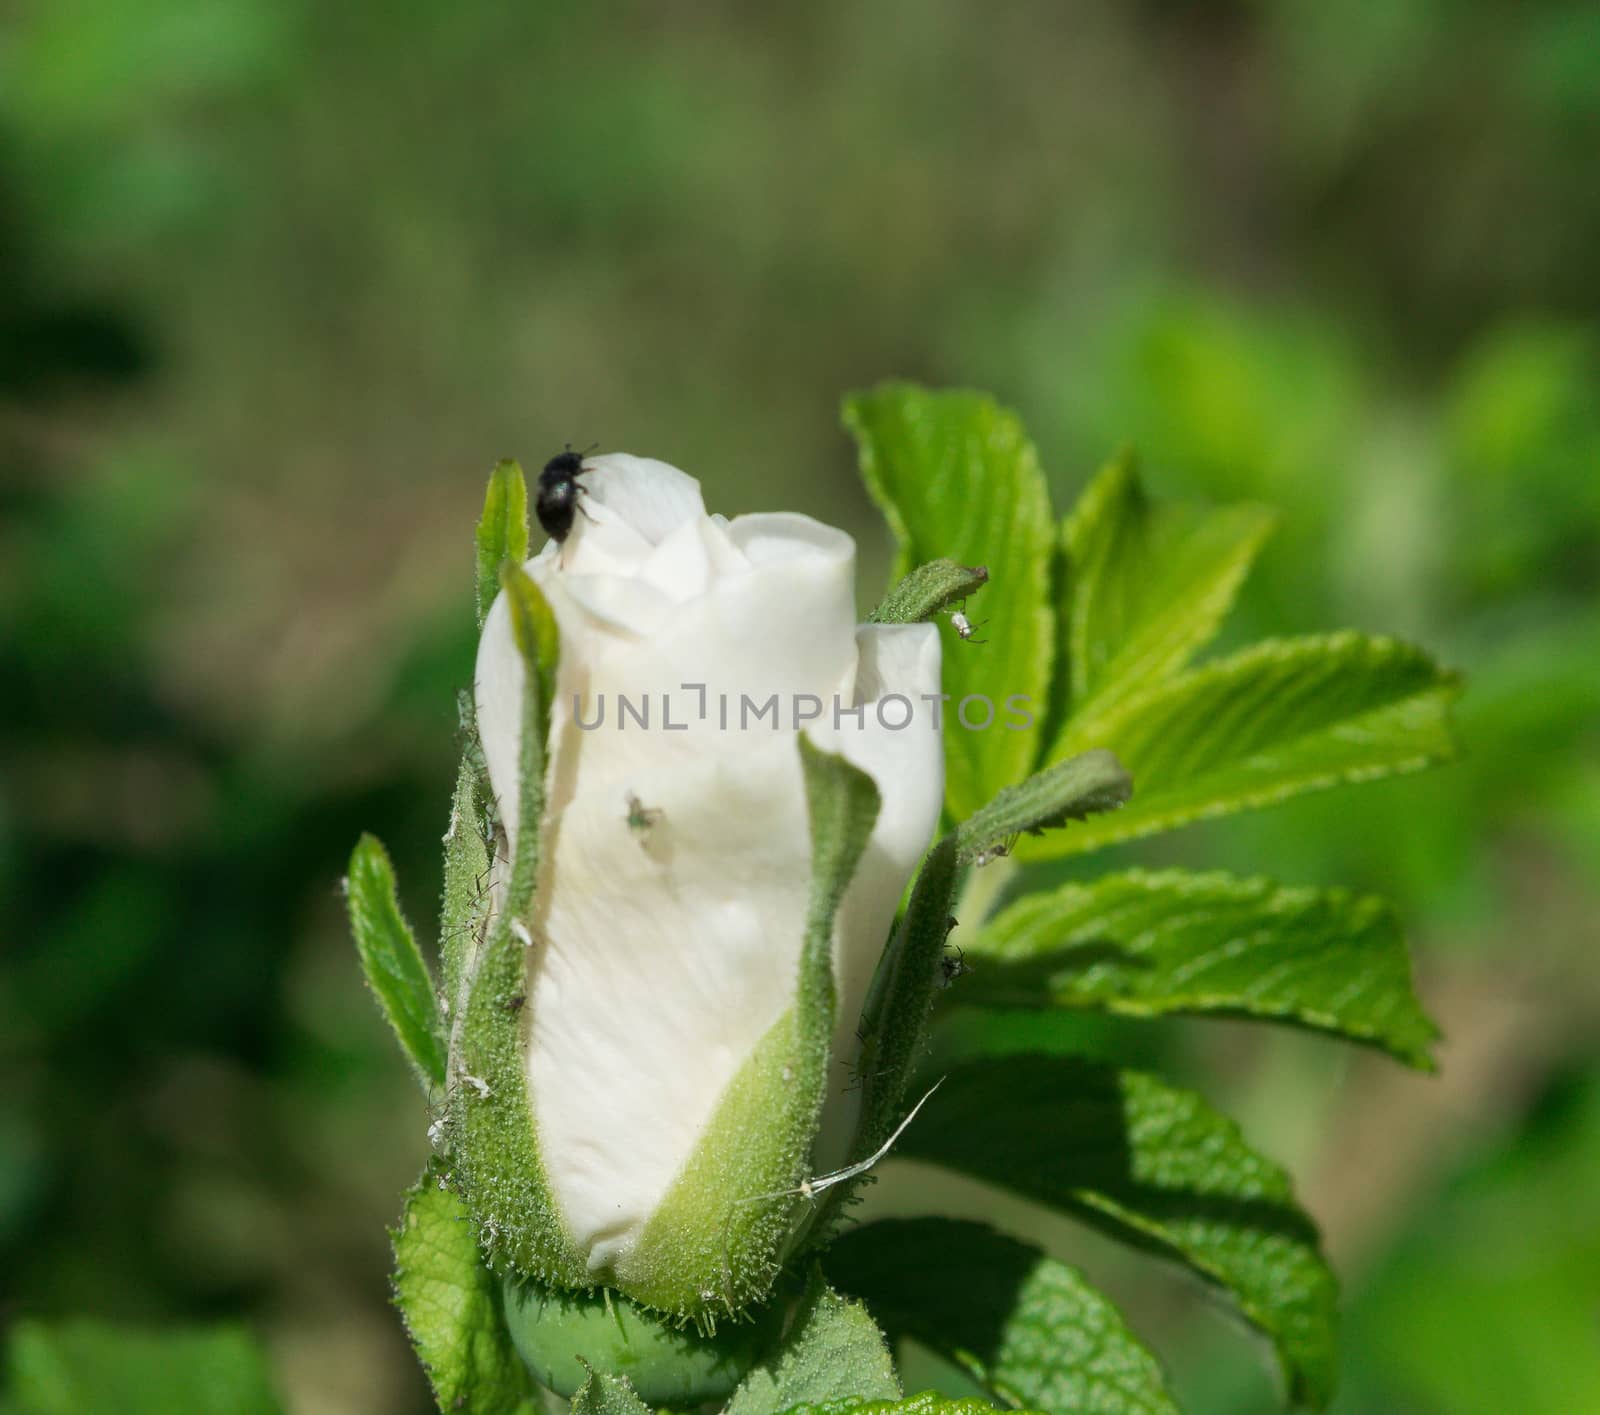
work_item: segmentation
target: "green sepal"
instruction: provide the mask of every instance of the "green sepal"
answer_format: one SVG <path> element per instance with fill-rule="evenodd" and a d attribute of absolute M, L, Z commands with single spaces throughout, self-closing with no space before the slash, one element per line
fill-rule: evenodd
<path fill-rule="evenodd" d="M 988 568 L 963 566 L 950 559 L 940 558 L 919 566 L 897 582 L 868 617 L 869 622 L 887 624 L 926 622 L 983 588 L 989 577 Z"/>
<path fill-rule="evenodd" d="M 940 962 L 951 926 L 950 912 L 959 875 L 956 838 L 952 835 L 940 840 L 925 859 L 916 878 L 904 913 L 874 977 L 862 1014 L 857 1070 L 863 1078 L 863 1093 L 855 1140 L 847 1159 L 853 1164 L 876 1152 L 900 1122 L 910 1079 L 921 1058 L 927 1023 L 940 975 Z M 822 1200 L 825 1221 L 841 1209 L 860 1180 L 836 1186 Z"/>
<path fill-rule="evenodd" d="M 1097 748 L 1060 762 L 1001 792 L 959 827 L 957 834 L 961 862 L 971 863 L 1009 852 L 1017 837 L 1025 833 L 1033 835 L 1124 806 L 1132 795 L 1133 781 L 1114 753 Z"/>
<path fill-rule="evenodd" d="M 488 833 L 495 828 L 487 810 L 488 797 L 481 762 L 470 749 L 463 754 L 452 802 L 450 820 L 444 839 L 444 876 L 440 930 L 443 991 L 450 1013 L 445 1019 L 447 1033 L 454 1034 L 453 1020 L 461 1016 L 466 1003 L 463 981 L 475 971 L 478 950 L 485 942 L 490 899 L 492 853 Z"/>
<path fill-rule="evenodd" d="M 445 1085 L 446 1051 L 438 1001 L 431 976 L 411 930 L 400 909 L 394 872 L 385 848 L 373 835 L 363 834 L 352 854 L 345 884 L 349 920 L 367 983 L 425 1089 Z"/>
<path fill-rule="evenodd" d="M 1137 1018 L 1182 1013 L 1268 1019 L 1314 1028 L 1384 1048 L 1398 1059 L 1424 1070 L 1434 1069 L 1429 1049 L 1439 1034 L 1416 998 L 1404 938 L 1393 908 L 1381 900 L 1340 891 L 1294 888 L 1217 873 L 1132 871 L 1021 898 L 962 942 L 976 965 L 960 999 L 963 1005 L 1002 1007 L 1052 1006 L 1097 1009 Z"/>
<path fill-rule="evenodd" d="M 528 558 L 529 538 L 526 483 L 522 469 L 515 460 L 502 460 L 494 468 L 489 478 L 482 515 L 475 532 L 477 621 L 480 629 L 501 586 L 500 567 L 507 562 L 519 566 Z"/>
<path fill-rule="evenodd" d="M 442 1411 L 472 1410 L 477 1415 L 533 1415 L 538 1409 L 534 1385 L 513 1345 L 502 1306 L 500 1281 L 488 1270 L 479 1251 L 475 1226 L 461 1198 L 447 1187 L 445 1168 L 437 1160 L 407 1194 L 399 1226 L 391 1232 L 396 1267 L 393 1282 L 394 1300 Z"/>
<path fill-rule="evenodd" d="M 556 1286 L 588 1288 L 596 1282 L 562 1222 L 547 1181 L 526 1086 L 524 1060 L 527 1025 L 528 948 L 535 945 L 532 919 L 545 795 L 547 701 L 544 686 L 554 678 L 559 643 L 550 611 L 534 581 L 518 567 L 503 565 L 500 578 L 509 602 L 512 632 L 524 666 L 519 758 L 516 845 L 508 876 L 485 942 L 475 952 L 460 985 L 464 999 L 453 1027 L 444 1135 L 455 1177 L 477 1221 L 482 1248 L 490 1265 Z"/>
<path fill-rule="evenodd" d="M 733 1395 L 723 1415 L 777 1415 L 796 1406 L 840 1400 L 894 1400 L 903 1394 L 885 1337 L 865 1307 L 838 1294 L 814 1271 L 787 1333 L 779 1348 L 747 1375 Z"/>
<path fill-rule="evenodd" d="M 751 1322 L 724 1323 L 711 1335 L 645 1310 L 616 1291 L 577 1293 L 550 1290 L 524 1279 L 508 1279 L 504 1291 L 506 1320 L 512 1342 L 530 1373 L 545 1387 L 565 1397 L 576 1397 L 592 1377 L 625 1377 L 639 1397 L 653 1405 L 684 1409 L 724 1400 L 779 1337 L 785 1314 L 783 1305 L 775 1302 L 759 1310 Z"/>
<path fill-rule="evenodd" d="M 722 1313 L 736 1316 L 768 1295 L 806 1200 L 797 1191 L 807 1177 L 825 1093 L 836 1006 L 832 951 L 834 917 L 876 822 L 880 801 L 873 779 L 843 759 L 814 747 L 803 734 L 798 740 L 811 828 L 812 870 L 808 910 L 794 1005 L 775 1023 L 734 1078 L 685 1167 L 645 1227 L 635 1247 L 615 1267 L 615 1284 L 641 1303 L 711 1325 Z"/>
<path fill-rule="evenodd" d="M 1114 1305 L 1075 1269 L 981 1224 L 937 1218 L 879 1221 L 846 1233 L 829 1249 L 824 1263 L 832 1280 L 862 1299 L 893 1340 L 912 1338 L 960 1367 L 999 1402 L 1067 1415 L 1178 1415 L 1156 1359 L 1129 1329 Z"/>
<path fill-rule="evenodd" d="M 1337 1291 L 1313 1224 L 1296 1202 L 1285 1172 L 1248 1145 L 1235 1124 L 1198 1097 L 1152 1075 L 1059 1056 L 1024 1055 L 960 1065 L 945 1077 L 938 1094 L 899 1142 L 898 1153 L 958 1170 L 1081 1218 L 1139 1247 L 1177 1260 L 1230 1296 L 1247 1320 L 1272 1341 L 1292 1400 L 1321 1410 L 1332 1396 L 1336 1370 Z"/>

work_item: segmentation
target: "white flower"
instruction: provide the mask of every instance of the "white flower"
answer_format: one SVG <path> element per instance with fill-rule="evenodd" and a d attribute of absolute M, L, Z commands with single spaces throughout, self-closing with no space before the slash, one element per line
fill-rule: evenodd
<path fill-rule="evenodd" d="M 526 1079 L 548 1185 L 570 1237 L 598 1279 L 623 1260 L 686 1162 L 734 1075 L 794 999 L 810 882 L 810 845 L 796 726 L 871 775 L 883 799 L 876 827 L 837 918 L 833 956 L 840 1000 L 827 1105 L 814 1159 L 819 1173 L 842 1160 L 853 1126 L 855 1033 L 862 1003 L 902 894 L 938 820 L 943 792 L 941 743 L 928 700 L 939 692 L 940 644 L 933 625 L 856 626 L 854 608 L 855 545 L 849 535 L 800 515 L 707 516 L 695 480 L 662 462 L 617 454 L 587 460 L 581 509 L 564 544 L 551 543 L 527 565 L 555 613 L 562 640 L 558 688 L 552 711 L 544 851 L 528 950 Z M 475 680 L 479 731 L 502 821 L 514 823 L 522 672 L 503 595 L 485 622 Z"/>

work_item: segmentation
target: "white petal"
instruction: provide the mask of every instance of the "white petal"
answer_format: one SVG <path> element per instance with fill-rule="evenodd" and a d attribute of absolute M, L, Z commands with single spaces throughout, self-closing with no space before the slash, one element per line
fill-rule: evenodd
<path fill-rule="evenodd" d="M 643 806 L 663 814 L 643 835 L 629 827 L 625 791 L 591 786 L 588 774 L 547 837 L 553 870 L 548 909 L 535 928 L 544 939 L 530 998 L 529 1085 L 551 1186 L 573 1238 L 588 1252 L 591 1271 L 602 1272 L 628 1250 L 680 1171 L 734 1075 L 793 999 L 805 918 L 809 857 L 799 765 L 793 735 L 781 734 L 679 762 L 636 770 L 629 785 Z"/>

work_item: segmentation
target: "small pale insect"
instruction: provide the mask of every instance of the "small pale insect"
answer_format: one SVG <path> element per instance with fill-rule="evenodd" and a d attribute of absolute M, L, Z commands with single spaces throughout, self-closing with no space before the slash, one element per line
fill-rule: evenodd
<path fill-rule="evenodd" d="M 948 988 L 959 978 L 974 971 L 972 967 L 965 962 L 964 951 L 956 944 L 954 956 L 946 954 L 941 957 L 940 964 L 943 987 Z"/>
<path fill-rule="evenodd" d="M 962 610 L 955 610 L 950 617 L 951 625 L 963 641 L 979 644 L 987 643 L 987 640 L 974 638 L 975 631 L 989 621 L 984 621 L 976 625 L 972 623 Z"/>
<path fill-rule="evenodd" d="M 996 860 L 1010 855 L 1017 838 L 1015 835 L 998 842 L 977 854 L 973 859 L 974 866 L 980 868 L 991 863 Z"/>
<path fill-rule="evenodd" d="M 475 1090 L 481 1099 L 488 1099 L 491 1094 L 491 1090 L 487 1082 L 483 1079 L 470 1074 L 463 1073 L 460 1078 L 461 1082 Z"/>
<path fill-rule="evenodd" d="M 534 940 L 530 932 L 522 921 L 514 918 L 509 925 L 512 933 L 524 947 L 532 948 Z"/>
<path fill-rule="evenodd" d="M 641 836 L 645 835 L 664 817 L 664 809 L 657 807 L 646 807 L 634 792 L 629 791 L 626 796 L 627 811 L 626 820 L 630 829 Z"/>

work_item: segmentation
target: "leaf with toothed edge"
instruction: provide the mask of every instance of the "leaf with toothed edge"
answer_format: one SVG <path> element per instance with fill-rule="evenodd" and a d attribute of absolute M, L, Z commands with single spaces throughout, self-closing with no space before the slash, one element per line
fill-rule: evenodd
<path fill-rule="evenodd" d="M 1066 642 L 1066 676 L 1074 725 L 1079 729 L 1134 693 L 1144 691 L 1183 667 L 1215 634 L 1256 556 L 1277 521 L 1267 508 L 1251 504 L 1211 507 L 1178 501 L 1152 501 L 1143 490 L 1132 455 L 1126 455 L 1105 468 L 1086 489 L 1064 526 L 1061 622 Z"/>
<path fill-rule="evenodd" d="M 960 1001 L 969 1006 L 1090 1008 L 1139 1017 L 1176 1013 L 1211 1013 L 1292 1022 L 1379 1046 L 1414 1067 L 1433 1069 L 1429 1049 L 1438 1034 L 1415 997 L 1405 943 L 1394 910 L 1382 901 L 1337 890 L 1296 889 L 1219 874 L 1133 871 L 1023 897 L 963 942 L 976 965 Z"/>
<path fill-rule="evenodd" d="M 1321 1410 L 1331 1398 L 1335 1377 L 1336 1283 L 1319 1247 L 1315 1226 L 1297 1205 L 1285 1173 L 1246 1144 L 1236 1125 L 1197 1096 L 1149 1075 L 1065 1057 L 1029 1055 L 966 1064 L 949 1073 L 936 1098 L 900 1141 L 898 1153 L 962 1172 L 1071 1213 L 1136 1245 L 1176 1260 L 1230 1296 L 1247 1320 L 1271 1340 L 1293 1400 Z"/>
<path fill-rule="evenodd" d="M 634 1391 L 625 1376 L 592 1374 L 572 1399 L 569 1415 L 650 1415 L 649 1408 Z"/>
<path fill-rule="evenodd" d="M 814 1273 L 788 1333 L 778 1349 L 745 1377 L 727 1405 L 724 1415 L 775 1415 L 799 1405 L 849 1398 L 860 1400 L 897 1399 L 902 1393 L 885 1338 L 865 1308 L 833 1291 Z"/>
<path fill-rule="evenodd" d="M 967 817 L 1001 788 L 1023 779 L 1039 759 L 1040 720 L 1048 701 L 1056 642 L 1052 579 L 1057 543 L 1056 524 L 1039 460 L 1016 415 L 983 395 L 966 391 L 934 391 L 892 382 L 845 399 L 844 423 L 857 442 L 862 479 L 890 525 L 898 546 L 894 575 L 904 577 L 918 564 L 941 557 L 988 568 L 990 578 L 983 592 L 986 644 L 963 643 L 948 623 L 939 627 L 944 646 L 943 681 L 953 713 L 968 696 L 983 697 L 1000 708 L 1012 699 L 1026 699 L 1034 721 L 1021 730 L 945 731 L 947 809 L 955 820 Z"/>
<path fill-rule="evenodd" d="M 812 1145 L 824 1098 L 836 1007 L 833 967 L 833 920 L 869 839 L 881 802 L 872 778 L 843 759 L 815 747 L 803 734 L 799 739 L 812 845 L 812 880 L 794 1005 L 774 1024 L 735 1076 L 679 1176 L 648 1222 L 635 1247 L 617 1267 L 617 1280 L 633 1298 L 661 1310 L 714 1318 L 717 1312 L 736 1313 L 765 1297 L 774 1281 L 802 1199 L 797 1187 L 808 1174 Z"/>
<path fill-rule="evenodd" d="M 526 483 L 520 464 L 512 460 L 501 460 L 492 471 L 486 492 L 483 512 L 475 535 L 477 623 L 481 628 L 493 601 L 501 587 L 500 576 L 502 565 L 509 563 L 520 567 L 528 558 L 529 538 Z"/>
<path fill-rule="evenodd" d="M 373 835 L 362 835 L 351 857 L 346 883 L 349 919 L 366 980 L 408 1058 L 412 1061 L 425 1089 L 445 1084 L 446 1057 L 438 1002 L 431 977 L 410 928 L 401 913 L 393 869 L 384 847 Z"/>
<path fill-rule="evenodd" d="M 1066 754 L 1102 747 L 1115 751 L 1137 784 L 1137 795 L 1128 808 L 1058 835 L 1023 842 L 1022 857 L 1036 859 L 1077 853 L 1234 811 L 1269 805 L 1307 791 L 1414 771 L 1450 758 L 1457 750 L 1448 714 L 1461 685 L 1423 652 L 1397 641 L 1345 633 L 1268 642 L 1201 667 L 1126 699 L 1088 725 L 1070 723 L 1056 750 Z"/>
<path fill-rule="evenodd" d="M 910 1337 L 958 1365 L 998 1400 L 1064 1415 L 1178 1415 L 1157 1361 L 1126 1325 L 1113 1304 L 1073 1268 L 979 1223 L 936 1218 L 877 1221 L 843 1235 L 829 1250 L 824 1264 L 833 1282 L 863 1300 L 894 1341 Z"/>
<path fill-rule="evenodd" d="M 460 1197 L 441 1186 L 441 1170 L 435 1164 L 407 1195 L 400 1224 L 391 1234 L 395 1255 L 394 1298 L 442 1411 L 470 1410 L 480 1415 L 536 1415 L 534 1386 L 513 1346 L 503 1316 L 500 1281 L 489 1272 L 479 1254 L 474 1225 Z"/>

